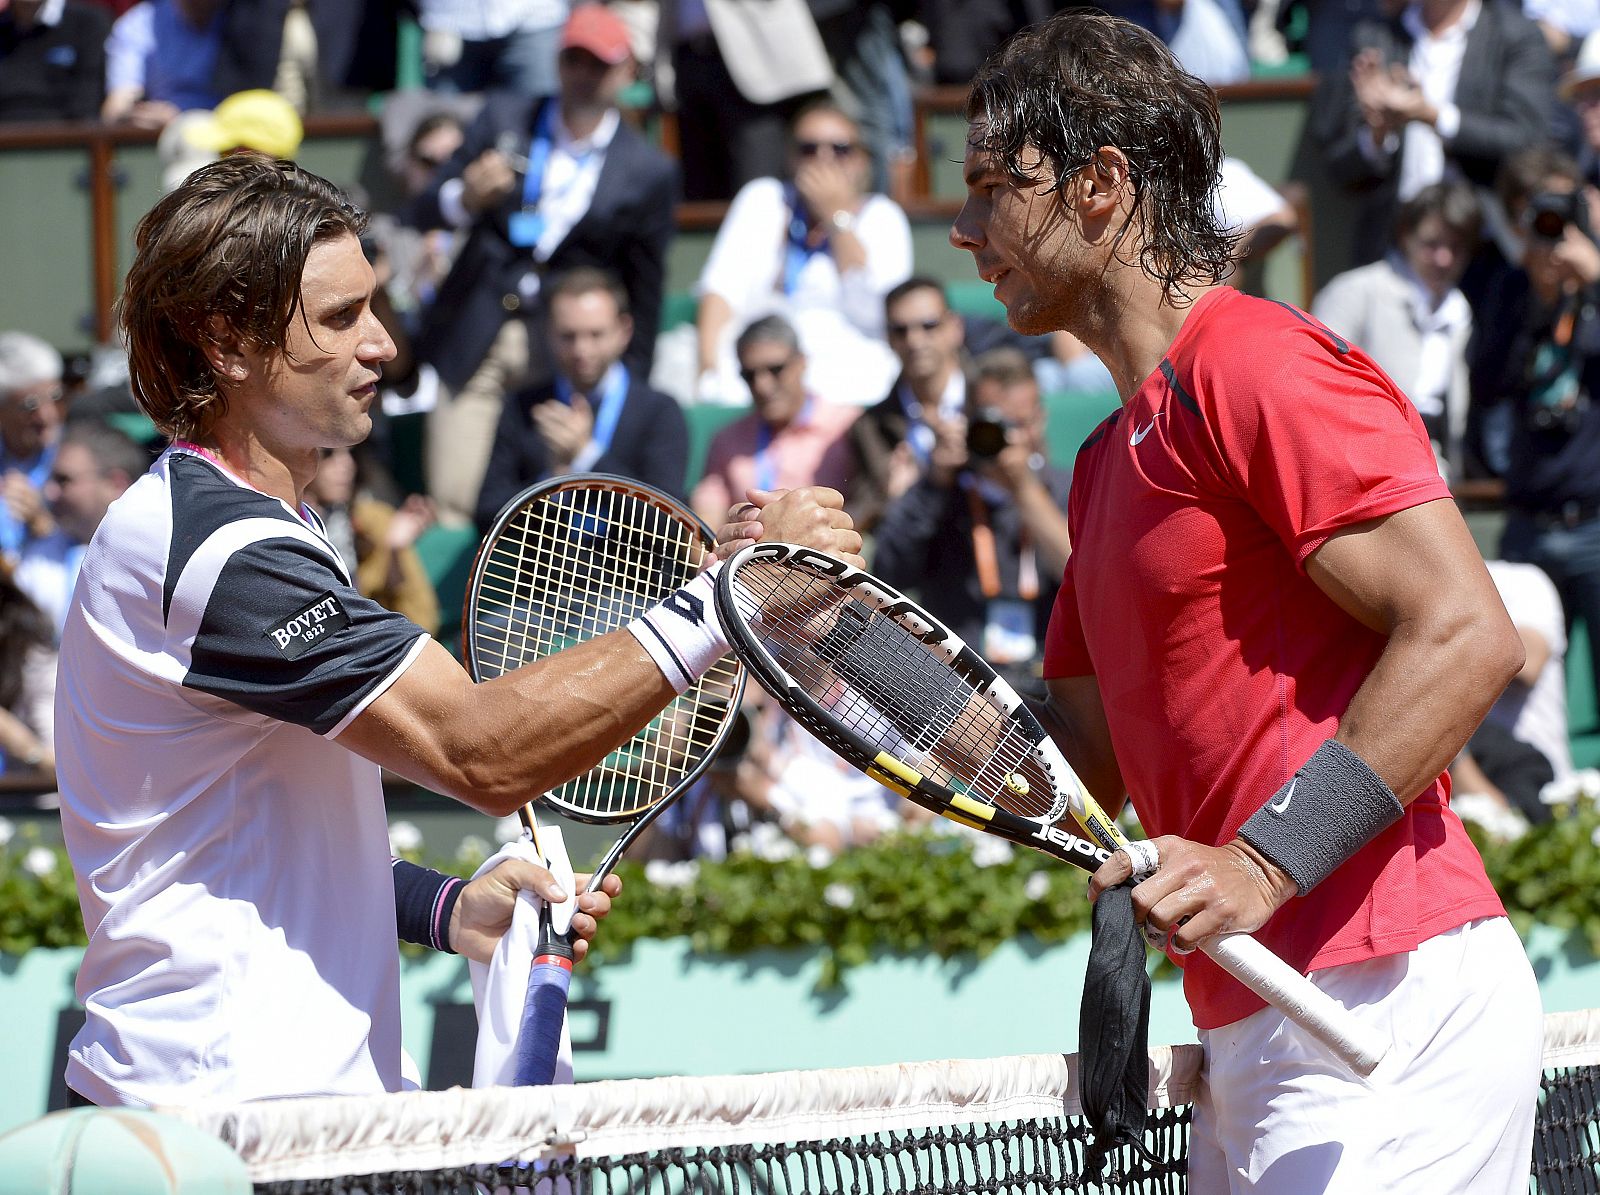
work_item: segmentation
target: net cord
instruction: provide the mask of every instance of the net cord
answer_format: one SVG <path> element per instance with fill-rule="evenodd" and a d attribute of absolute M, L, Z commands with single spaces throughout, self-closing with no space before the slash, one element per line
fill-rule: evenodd
<path fill-rule="evenodd" d="M 225 1140 L 245 1159 L 256 1182 L 322 1178 L 334 1174 L 443 1169 L 500 1159 L 531 1160 L 567 1155 L 601 1158 L 635 1153 L 778 1142 L 822 1141 L 885 1132 L 1081 1115 L 1076 1055 L 1042 1054 L 997 1058 L 702 1078 L 679 1077 L 588 1083 L 566 1088 L 466 1090 L 258 1102 L 217 1109 L 198 1107 L 160 1109 Z M 1547 1015 L 1545 1019 L 1545 1069 L 1600 1065 L 1600 1009 Z M 1194 1101 L 1201 1081 L 1201 1048 L 1183 1045 L 1150 1050 L 1150 1107 L 1176 1109 Z"/>

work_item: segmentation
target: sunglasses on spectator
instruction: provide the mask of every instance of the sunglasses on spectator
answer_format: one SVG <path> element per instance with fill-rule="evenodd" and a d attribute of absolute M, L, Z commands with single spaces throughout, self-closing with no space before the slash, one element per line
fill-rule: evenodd
<path fill-rule="evenodd" d="M 53 406 L 65 400 L 65 390 L 60 386 L 40 393 L 30 394 L 20 398 L 12 400 L 11 405 L 24 412 L 34 412 L 46 406 Z"/>
<path fill-rule="evenodd" d="M 832 156 L 842 158 L 852 155 L 858 147 L 854 142 L 820 141 L 798 141 L 796 148 L 800 156 L 808 158 L 815 157 L 827 150 Z"/>
<path fill-rule="evenodd" d="M 914 329 L 929 333 L 936 331 L 943 325 L 946 317 L 942 316 L 904 323 L 891 322 L 886 326 L 890 338 L 906 338 Z"/>
<path fill-rule="evenodd" d="M 765 376 L 776 378 L 794 362 L 796 358 L 792 355 L 779 363 L 740 368 L 739 375 L 747 386 L 753 387 L 758 378 Z"/>

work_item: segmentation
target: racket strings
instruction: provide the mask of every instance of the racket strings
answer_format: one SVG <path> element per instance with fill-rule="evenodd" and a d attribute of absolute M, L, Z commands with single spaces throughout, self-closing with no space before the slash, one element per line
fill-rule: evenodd
<path fill-rule="evenodd" d="M 1051 776 L 1036 758 L 1037 738 L 963 674 L 953 669 L 907 626 L 828 578 L 771 562 L 748 563 L 734 579 L 736 604 L 762 645 L 812 698 L 858 737 L 917 769 L 935 783 L 1026 817 L 1049 818 L 1057 803 Z"/>
<path fill-rule="evenodd" d="M 695 575 L 707 551 L 696 527 L 639 494 L 618 490 L 575 489 L 544 492 L 507 520 L 484 552 L 467 626 L 477 680 L 490 679 L 627 624 Z M 666 708 L 650 725 L 588 772 L 555 790 L 550 799 L 576 813 L 604 820 L 632 818 L 671 794 L 683 778 L 696 770 L 715 743 L 738 690 L 738 665 L 726 659 Z"/>

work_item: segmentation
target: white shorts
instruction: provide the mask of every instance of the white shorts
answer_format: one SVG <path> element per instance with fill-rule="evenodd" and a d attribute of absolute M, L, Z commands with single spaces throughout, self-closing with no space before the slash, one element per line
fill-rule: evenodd
<path fill-rule="evenodd" d="M 1527 1195 L 1534 1121 L 1542 1065 L 1543 1021 L 1538 986 L 1516 933 L 1504 917 L 1473 922 L 1424 942 L 1413 952 L 1320 970 L 1310 976 L 1319 987 L 1392 1041 L 1391 1051 L 1369 1080 L 1359 1080 L 1271 1007 L 1227 1026 L 1199 1034 L 1206 1056 L 1206 1080 L 1193 1112 L 1187 1190 L 1193 1195 L 1513 1195 Z"/>

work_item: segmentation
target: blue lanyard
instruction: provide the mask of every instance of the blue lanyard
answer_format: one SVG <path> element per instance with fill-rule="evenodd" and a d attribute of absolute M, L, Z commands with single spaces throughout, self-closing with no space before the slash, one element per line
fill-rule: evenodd
<path fill-rule="evenodd" d="M 626 366 L 618 361 L 609 369 L 597 387 L 593 429 L 589 440 L 598 450 L 597 456 L 602 456 L 609 450 L 625 401 L 630 382 L 630 375 Z M 556 398 L 571 407 L 574 389 L 567 379 L 558 376 L 555 383 Z"/>
<path fill-rule="evenodd" d="M 826 237 L 817 245 L 808 244 L 808 230 L 804 210 L 793 184 L 785 186 L 785 199 L 791 215 L 787 230 L 783 279 L 783 293 L 791 297 L 796 290 L 800 273 L 814 255 L 828 251 L 828 241 Z"/>
<path fill-rule="evenodd" d="M 524 176 L 522 204 L 524 210 L 531 211 L 537 208 L 542 194 L 544 177 L 553 143 L 553 123 L 554 103 L 547 101 L 541 109 L 527 153 L 527 168 Z"/>

